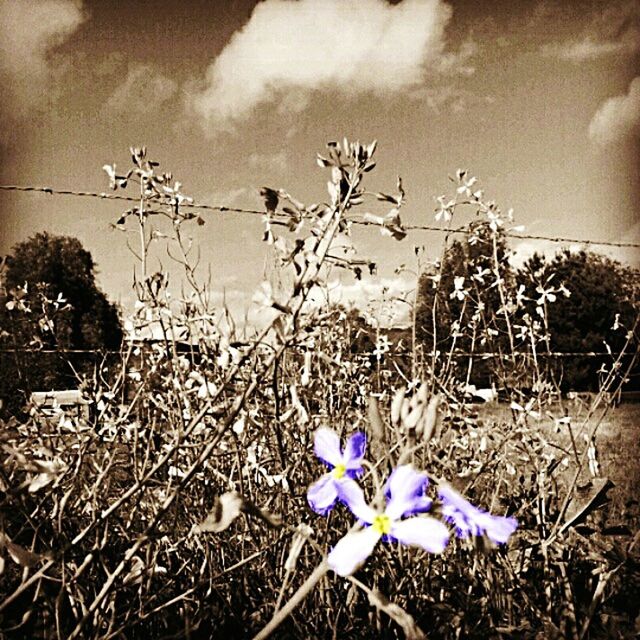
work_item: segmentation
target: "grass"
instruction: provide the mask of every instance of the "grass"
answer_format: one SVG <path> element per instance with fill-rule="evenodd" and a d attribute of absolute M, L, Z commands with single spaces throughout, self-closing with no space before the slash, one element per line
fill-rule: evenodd
<path fill-rule="evenodd" d="M 607 410 L 598 427 L 595 440 L 600 477 L 609 479 L 614 485 L 608 493 L 608 503 L 602 511 L 608 526 L 625 523 L 634 534 L 640 525 L 640 503 L 638 499 L 638 488 L 640 484 L 640 439 L 637 434 L 640 423 L 640 403 L 623 403 Z M 529 417 L 529 423 L 538 426 L 549 443 L 551 451 L 564 458 L 572 457 L 573 446 L 568 424 L 559 424 L 555 421 L 569 415 L 574 439 L 579 453 L 586 446 L 585 437 L 591 426 L 603 414 L 601 409 L 589 418 L 589 405 L 583 401 L 574 402 L 566 401 L 547 407 L 538 421 Z M 486 424 L 508 422 L 512 419 L 512 412 L 507 403 L 489 403 L 475 407 L 479 420 Z M 587 483 L 592 477 L 587 466 L 580 475 L 579 486 Z"/>

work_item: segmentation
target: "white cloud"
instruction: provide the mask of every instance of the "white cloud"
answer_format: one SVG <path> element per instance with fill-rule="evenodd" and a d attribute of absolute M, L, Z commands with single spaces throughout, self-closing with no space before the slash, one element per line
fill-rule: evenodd
<path fill-rule="evenodd" d="M 342 304 L 348 307 L 356 307 L 366 316 L 370 323 L 374 325 L 378 322 L 382 326 L 403 326 L 409 323 L 411 306 L 406 302 L 411 302 L 412 298 L 411 294 L 415 286 L 415 280 L 410 280 L 405 277 L 366 279 L 348 285 L 336 280 L 328 284 L 329 301 L 333 304 Z"/>
<path fill-rule="evenodd" d="M 286 151 L 282 150 L 281 151 L 269 154 L 265 154 L 256 152 L 251 153 L 248 158 L 248 162 L 249 166 L 255 169 L 275 171 L 282 173 L 286 172 L 289 166 L 289 156 Z"/>
<path fill-rule="evenodd" d="M 233 288 L 232 288 L 230 289 L 217 290 L 210 293 L 210 300 L 214 305 L 219 306 L 226 304 L 242 305 L 244 307 L 248 307 L 251 301 L 251 292 Z"/>
<path fill-rule="evenodd" d="M 574 23 L 587 20 L 580 37 L 570 39 L 563 42 L 549 43 L 542 46 L 542 53 L 549 57 L 556 57 L 576 64 L 592 61 L 609 56 L 631 56 L 640 52 L 640 6 L 636 0 L 616 0 L 596 5 L 591 13 L 585 13 L 571 3 L 549 4 L 547 18 L 559 22 L 570 22 Z"/>
<path fill-rule="evenodd" d="M 585 36 L 583 39 L 564 43 L 545 44 L 542 48 L 543 54 L 549 57 L 556 57 L 570 62 L 577 63 L 592 61 L 609 55 L 633 55 L 640 50 L 640 31 L 636 29 L 629 29 L 619 40 L 598 40 L 591 36 Z"/>
<path fill-rule="evenodd" d="M 236 34 L 208 69 L 204 83 L 191 99 L 191 107 L 206 120 L 231 121 L 246 117 L 256 106 L 291 93 L 297 94 L 293 104 L 305 105 L 305 100 L 300 94 L 316 89 L 330 88 L 351 95 L 371 92 L 382 95 L 420 86 L 429 68 L 437 70 L 439 65 L 449 70 L 454 61 L 444 53 L 445 28 L 452 14 L 451 8 L 441 0 L 406 0 L 393 6 L 384 0 L 269 0 L 258 4 L 246 26 Z M 461 57 L 466 61 L 472 51 L 467 46 Z"/>
<path fill-rule="evenodd" d="M 37 2 L 28 2 L 24 0 L 0 0 L 0 81 L 3 87 L 3 100 L 9 116 L 15 118 L 44 103 L 51 95 L 51 80 L 60 64 L 52 55 L 55 48 L 63 43 L 79 26 L 85 18 L 81 2 L 73 0 L 41 0 Z"/>
<path fill-rule="evenodd" d="M 513 242 L 513 250 L 509 257 L 509 262 L 511 266 L 517 269 L 522 268 L 527 261 L 535 254 L 541 255 L 548 259 L 553 258 L 559 249 L 560 245 L 554 241 L 536 240 L 517 240 Z"/>
<path fill-rule="evenodd" d="M 244 198 L 249 195 L 253 195 L 248 187 L 238 187 L 225 190 L 215 190 L 207 192 L 205 196 L 201 199 L 196 197 L 196 201 L 217 206 L 230 206 L 235 205 Z"/>
<path fill-rule="evenodd" d="M 607 144 L 629 138 L 640 138 L 640 75 L 632 81 L 626 94 L 621 95 L 610 98 L 601 105 L 592 119 L 589 128 L 589 135 L 591 139 L 600 144 Z"/>
<path fill-rule="evenodd" d="M 461 88 L 457 88 L 451 85 L 423 87 L 410 93 L 411 96 L 420 99 L 431 109 L 436 113 L 447 112 L 458 113 L 462 113 L 474 105 L 491 104 L 495 103 L 495 97 L 487 94 L 482 95 L 472 91 Z"/>
<path fill-rule="evenodd" d="M 165 76 L 152 66 L 147 64 L 133 63 L 129 68 L 127 76 L 104 104 L 105 110 L 118 113 L 129 112 L 141 113 L 154 112 L 164 103 L 172 99 L 178 90 L 178 84 L 173 80 Z"/>

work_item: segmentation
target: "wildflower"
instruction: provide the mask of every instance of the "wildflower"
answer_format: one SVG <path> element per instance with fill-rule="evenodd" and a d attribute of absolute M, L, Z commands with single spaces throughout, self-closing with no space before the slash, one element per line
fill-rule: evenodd
<path fill-rule="evenodd" d="M 535 399 L 531 397 L 524 407 L 516 402 L 512 400 L 510 407 L 513 410 L 517 411 L 526 416 L 534 418 L 535 420 L 539 420 L 541 416 L 540 412 L 533 410 L 533 407 L 535 403 Z"/>
<path fill-rule="evenodd" d="M 446 198 L 443 194 L 436 199 L 439 204 L 439 208 L 436 213 L 435 217 L 436 221 L 440 221 L 442 218 L 446 222 L 451 221 L 453 214 L 453 210 L 456 204 L 456 200 L 450 200 L 446 202 Z"/>
<path fill-rule="evenodd" d="M 498 544 L 506 542 L 517 527 L 517 522 L 514 518 L 498 516 L 494 516 L 472 505 L 448 484 L 442 484 L 439 489 L 439 497 L 442 502 L 441 512 L 443 516 L 455 526 L 458 537 L 465 539 L 471 535 L 480 536 L 486 533 L 490 540 Z"/>
<path fill-rule="evenodd" d="M 524 325 L 514 325 L 514 329 L 516 329 L 516 336 L 519 340 L 523 340 L 527 339 L 531 332 L 530 328 Z"/>
<path fill-rule="evenodd" d="M 391 343 L 388 338 L 384 335 L 378 337 L 375 348 L 373 354 L 379 361 L 385 353 L 389 352 L 391 347 Z"/>
<path fill-rule="evenodd" d="M 339 437 L 333 430 L 326 428 L 321 428 L 316 431 L 314 439 L 314 449 L 316 456 L 329 466 L 330 471 L 324 475 L 308 489 L 307 498 L 312 510 L 321 515 L 326 515 L 334 506 L 339 496 L 338 489 L 345 479 L 354 479 L 362 470 L 362 466 L 366 445 L 366 435 L 361 432 L 357 432 L 348 438 L 345 447 L 341 450 Z"/>
<path fill-rule="evenodd" d="M 116 166 L 115 164 L 111 165 L 105 164 L 102 168 L 107 174 L 109 178 L 110 182 L 110 188 L 114 190 L 117 188 L 117 181 Z"/>
<path fill-rule="evenodd" d="M 491 211 L 487 211 L 487 215 L 489 222 L 490 227 L 493 232 L 497 232 L 499 227 L 503 226 L 503 222 L 501 218 L 499 213 L 495 213 Z"/>
<path fill-rule="evenodd" d="M 552 303 L 556 301 L 555 290 L 551 288 L 549 289 L 545 289 L 539 286 L 536 289 L 541 295 L 536 302 L 537 306 L 542 306 L 547 301 Z"/>
<path fill-rule="evenodd" d="M 406 492 L 411 491 L 411 496 L 412 502 L 411 507 L 402 514 L 405 518 L 414 514 L 428 512 L 434 502 L 424 494 L 428 485 L 428 479 L 427 474 L 416 472 L 411 465 L 404 465 L 397 468 L 388 479 L 384 488 L 384 494 L 387 501 L 391 500 L 393 487 L 398 494 L 398 486 L 406 486 Z"/>
<path fill-rule="evenodd" d="M 165 193 L 170 199 L 170 204 L 177 206 L 181 205 L 184 201 L 188 204 L 193 203 L 193 198 L 184 195 L 181 191 L 182 184 L 178 181 L 175 181 L 173 187 L 167 186 L 162 186 Z"/>
<path fill-rule="evenodd" d="M 422 511 L 429 506 L 423 494 L 427 479 L 425 474 L 417 472 L 409 465 L 403 465 L 394 470 L 386 485 L 387 500 L 385 509 L 381 513 L 366 504 L 362 490 L 354 481 L 348 480 L 339 485 L 340 498 L 366 527 L 362 530 L 349 533 L 340 540 L 328 555 L 329 566 L 337 573 L 343 576 L 350 575 L 369 557 L 378 541 L 384 537 L 388 540 L 397 541 L 405 545 L 416 546 L 433 553 L 439 553 L 443 551 L 449 539 L 449 534 L 446 526 L 434 518 L 427 516 L 406 517 Z"/>
<path fill-rule="evenodd" d="M 450 295 L 450 299 L 456 298 L 461 301 L 464 300 L 467 293 L 464 289 L 465 278 L 462 276 L 454 277 L 454 291 Z"/>
<path fill-rule="evenodd" d="M 472 188 L 477 182 L 477 177 L 467 177 L 469 173 L 465 170 L 461 170 L 459 169 L 456 174 L 457 179 L 460 185 L 457 189 L 457 194 L 464 194 L 468 197 L 472 197 Z"/>
<path fill-rule="evenodd" d="M 485 282 L 484 278 L 491 273 L 489 269 L 484 269 L 477 265 L 476 269 L 476 273 L 472 275 L 473 280 L 474 279 L 481 284 L 484 284 Z"/>

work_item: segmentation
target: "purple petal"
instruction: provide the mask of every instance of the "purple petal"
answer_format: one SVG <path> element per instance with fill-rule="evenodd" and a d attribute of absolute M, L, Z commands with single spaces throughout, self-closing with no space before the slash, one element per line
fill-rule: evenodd
<path fill-rule="evenodd" d="M 497 516 L 493 516 L 489 514 L 485 514 L 486 521 L 484 524 L 484 529 L 487 535 L 494 543 L 499 544 L 505 543 L 516 529 L 518 525 L 516 518 Z"/>
<path fill-rule="evenodd" d="M 386 488 L 389 498 L 385 512 L 392 520 L 397 520 L 406 514 L 411 514 L 415 512 L 416 506 L 423 504 L 423 494 L 428 482 L 427 475 L 416 471 L 411 465 L 402 465 L 394 470 L 387 482 Z"/>
<path fill-rule="evenodd" d="M 441 500 L 446 504 L 452 507 L 466 515 L 473 517 L 482 513 L 479 509 L 470 503 L 460 494 L 448 484 L 442 483 L 439 487 L 438 493 Z"/>
<path fill-rule="evenodd" d="M 441 511 L 444 517 L 456 526 L 459 537 L 465 538 L 471 535 L 481 535 L 485 533 L 494 543 L 505 543 L 517 527 L 517 521 L 513 518 L 508 518 L 500 516 L 494 516 L 474 506 L 465 499 L 449 485 L 444 484 L 439 487 L 439 496 L 443 503 Z"/>
<path fill-rule="evenodd" d="M 473 519 L 468 517 L 463 513 L 450 505 L 444 504 L 440 510 L 444 518 L 455 526 L 458 537 L 463 538 L 467 538 L 471 535 L 482 535 L 482 530 Z"/>
<path fill-rule="evenodd" d="M 338 498 L 338 494 L 335 481 L 330 473 L 324 475 L 310 487 L 307 492 L 307 499 L 310 506 L 315 512 L 321 515 L 326 515 L 334 506 Z"/>
<path fill-rule="evenodd" d="M 361 432 L 357 432 L 349 437 L 346 443 L 344 451 L 342 456 L 343 462 L 347 469 L 360 469 L 362 465 L 362 460 L 365 454 L 366 446 L 366 435 Z"/>
<path fill-rule="evenodd" d="M 328 563 L 331 569 L 341 576 L 346 576 L 351 574 L 361 565 L 362 565 L 372 552 L 381 535 L 372 527 L 368 527 L 363 530 L 346 534 L 336 545 L 328 555 Z"/>
<path fill-rule="evenodd" d="M 403 514 L 404 518 L 414 514 L 423 513 L 430 511 L 433 503 L 431 499 L 426 496 L 419 496 L 415 498 L 415 500 L 411 512 L 407 512 Z"/>
<path fill-rule="evenodd" d="M 363 522 L 371 525 L 377 513 L 366 503 L 363 492 L 359 485 L 352 479 L 345 477 L 335 483 L 340 500 L 344 502 L 356 517 Z"/>
<path fill-rule="evenodd" d="M 391 536 L 404 544 L 412 546 L 417 546 L 432 553 L 441 553 L 444 549 L 449 539 L 449 532 L 446 526 L 441 522 L 429 516 L 423 516 L 410 518 L 406 520 L 396 522 L 392 525 Z"/>
<path fill-rule="evenodd" d="M 333 430 L 322 427 L 315 432 L 314 441 L 314 451 L 316 456 L 332 467 L 336 466 L 342 462 L 342 455 L 340 449 L 340 441 L 339 437 Z"/>

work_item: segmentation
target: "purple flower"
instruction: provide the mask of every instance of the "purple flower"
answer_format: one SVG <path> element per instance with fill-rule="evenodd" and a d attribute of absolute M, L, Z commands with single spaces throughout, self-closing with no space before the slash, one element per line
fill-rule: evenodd
<path fill-rule="evenodd" d="M 407 491 L 410 485 L 414 490 L 410 498 L 410 507 L 401 515 L 404 517 L 429 511 L 432 505 L 433 501 L 425 495 L 426 489 L 429 483 L 427 475 L 422 473 L 417 474 L 422 480 L 417 480 L 415 471 L 409 464 L 396 468 L 387 481 L 384 488 L 384 493 L 388 502 L 391 498 L 391 482 L 393 478 L 394 486 L 403 486 L 406 480 Z"/>
<path fill-rule="evenodd" d="M 505 543 L 517 527 L 517 519 L 509 517 L 495 516 L 472 505 L 448 484 L 442 484 L 439 488 L 439 497 L 442 502 L 441 513 L 448 521 L 455 525 L 458 538 L 467 538 L 472 535 L 480 536 L 486 533 L 490 540 L 497 544 Z"/>
<path fill-rule="evenodd" d="M 430 516 L 419 516 L 403 519 L 403 515 L 416 513 L 416 508 L 424 504 L 423 492 L 426 482 L 426 474 L 417 472 L 409 465 L 403 465 L 394 470 L 386 485 L 389 496 L 384 511 L 380 512 L 367 505 L 362 490 L 355 481 L 345 479 L 338 487 L 339 497 L 365 526 L 362 530 L 346 534 L 328 554 L 328 565 L 337 573 L 343 576 L 350 575 L 367 559 L 380 539 L 384 537 L 407 545 L 419 547 L 429 552 L 438 553 L 443 551 L 449 539 L 449 532 L 444 524 Z"/>
<path fill-rule="evenodd" d="M 344 450 L 341 450 L 339 437 L 333 430 L 326 428 L 320 428 L 315 432 L 314 441 L 314 449 L 316 456 L 322 460 L 331 469 L 308 489 L 307 498 L 312 510 L 321 515 L 326 515 L 334 506 L 338 498 L 338 488 L 343 481 L 350 478 L 352 479 L 362 472 L 362 466 L 366 445 L 366 437 L 364 433 L 357 432 L 348 438 Z"/>

